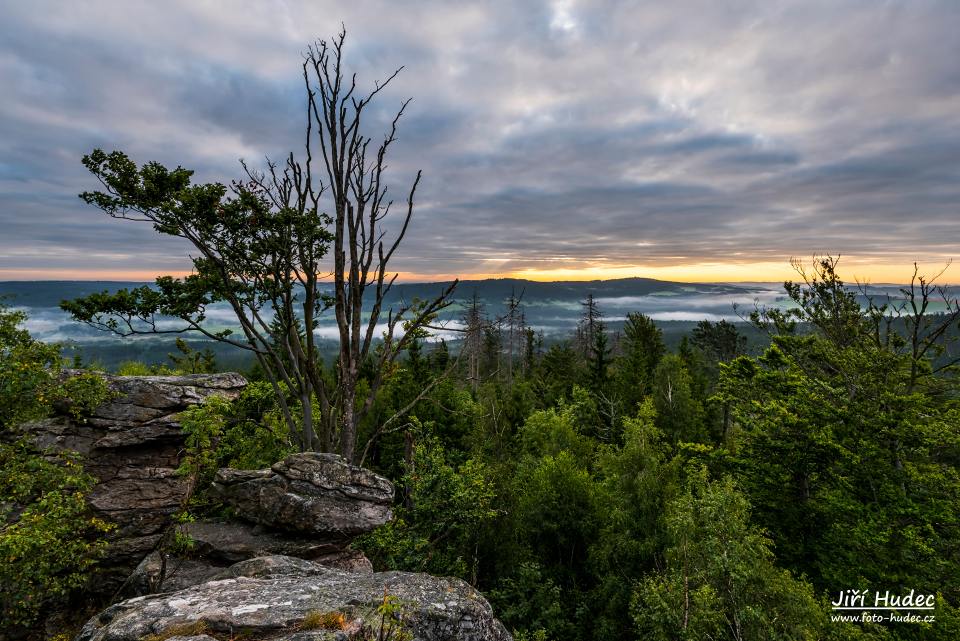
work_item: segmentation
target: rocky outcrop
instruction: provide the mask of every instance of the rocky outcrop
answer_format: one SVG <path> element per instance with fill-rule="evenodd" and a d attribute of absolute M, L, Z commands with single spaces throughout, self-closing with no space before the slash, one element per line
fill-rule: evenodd
<path fill-rule="evenodd" d="M 84 468 L 99 480 L 88 498 L 97 515 L 116 524 L 118 528 L 110 534 L 111 544 L 98 585 L 106 591 L 116 588 L 156 545 L 172 514 L 178 510 L 188 490 L 188 480 L 174 473 L 181 460 L 184 438 L 177 417 L 179 413 L 213 395 L 236 398 L 247 383 L 240 374 L 220 374 L 176 376 L 105 376 L 112 396 L 81 423 L 64 411 L 44 420 L 26 424 L 24 428 L 38 447 L 77 451 L 84 457 Z"/>
<path fill-rule="evenodd" d="M 482 596 L 462 581 L 407 573 L 374 573 L 367 558 L 348 546 L 355 537 L 389 521 L 395 489 L 388 480 L 331 454 L 297 453 L 265 470 L 246 471 L 226 469 L 217 472 L 214 490 L 240 520 L 201 521 L 178 526 L 193 544 L 188 554 L 179 558 L 157 547 L 190 490 L 187 479 L 176 474 L 183 454 L 184 437 L 177 414 L 213 395 L 237 397 L 247 382 L 237 373 L 170 377 L 106 377 L 112 397 L 82 423 L 64 413 L 23 426 L 38 447 L 77 451 L 83 456 L 85 468 L 99 480 L 89 497 L 96 514 L 118 525 L 88 595 L 91 601 L 123 591 L 141 595 L 109 607 L 87 623 L 78 639 L 122 641 L 150 637 L 216 641 L 236 638 L 307 641 L 368 638 L 378 621 L 375 613 L 386 593 L 400 600 L 406 627 L 420 640 L 498 641 L 511 639 Z M 343 622 L 339 629 L 316 627 L 309 621 Z"/>
<path fill-rule="evenodd" d="M 380 619 L 376 612 L 387 594 L 399 604 L 402 626 L 418 641 L 508 641 L 512 637 L 494 616 L 487 601 L 464 581 L 400 572 L 354 574 L 289 557 L 273 556 L 247 560 L 233 566 L 216 579 L 178 592 L 134 598 L 112 606 L 88 621 L 76 641 L 136 641 L 155 634 L 162 638 L 184 637 L 235 638 L 238 634 L 250 639 L 269 639 L 273 641 L 319 641 L 323 639 L 363 639 L 379 629 Z"/>
<path fill-rule="evenodd" d="M 349 547 L 356 535 L 368 532 L 390 520 L 394 489 L 390 481 L 368 470 L 348 464 L 335 454 L 297 453 L 267 469 L 250 471 L 225 468 L 218 471 L 213 488 L 224 503 L 233 507 L 236 515 L 247 522 L 206 521 L 186 524 L 180 529 L 193 544 L 189 556 L 172 556 L 157 550 L 142 560 L 126 583 L 125 594 L 140 595 L 185 588 L 212 579 L 231 563 L 266 555 L 293 556 L 352 572 L 372 572 L 372 566 L 363 554 Z"/>
<path fill-rule="evenodd" d="M 217 473 L 213 488 L 223 502 L 234 507 L 239 516 L 252 522 L 288 531 L 327 537 L 348 537 L 370 531 L 390 520 L 394 489 L 390 481 L 367 470 L 347 463 L 336 454 L 310 453 L 293 455 L 265 470 L 251 471 L 224 469 Z"/>

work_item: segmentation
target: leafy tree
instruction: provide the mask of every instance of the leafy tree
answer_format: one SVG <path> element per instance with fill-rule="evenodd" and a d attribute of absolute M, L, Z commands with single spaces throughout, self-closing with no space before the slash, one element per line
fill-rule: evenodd
<path fill-rule="evenodd" d="M 610 365 L 612 349 L 609 343 L 609 338 L 601 322 L 599 330 L 595 332 L 589 363 L 589 376 L 591 388 L 597 393 L 602 393 L 606 389 L 609 378 L 608 369 Z"/>
<path fill-rule="evenodd" d="M 597 534 L 599 523 L 597 487 L 589 472 L 571 452 L 562 451 L 556 455 L 532 460 L 520 467 L 516 480 L 516 499 L 515 530 L 527 560 L 540 564 L 549 578 L 570 596 L 576 594 L 577 587 L 588 585 L 590 580 L 587 558 L 588 551 Z"/>
<path fill-rule="evenodd" d="M 822 637 L 826 619 L 809 585 L 797 580 L 774 564 L 771 541 L 749 522 L 749 504 L 730 479 L 710 483 L 702 476 L 687 491 L 668 505 L 666 520 L 668 543 L 665 556 L 665 572 L 647 575 L 637 588 L 632 611 L 638 633 L 650 640 L 700 639 L 747 640 L 808 640 Z"/>
<path fill-rule="evenodd" d="M 665 352 L 661 331 L 648 316 L 640 313 L 632 312 L 627 315 L 621 340 L 622 354 L 616 361 L 616 378 L 618 390 L 630 412 L 652 392 L 655 369 Z"/>
<path fill-rule="evenodd" d="M 714 323 L 708 320 L 701 320 L 692 332 L 692 343 L 715 361 L 726 362 L 744 353 L 746 349 L 746 337 L 741 334 L 735 325 L 724 320 Z"/>
<path fill-rule="evenodd" d="M 94 374 L 84 373 L 63 380 L 59 348 L 36 341 L 20 325 L 26 318 L 24 314 L 0 308 L 0 561 L 0 618 L 12 629 L 31 626 L 52 601 L 63 598 L 82 586 L 105 547 L 102 535 L 112 526 L 91 515 L 85 499 L 95 479 L 84 472 L 76 456 L 70 453 L 38 452 L 20 428 L 23 422 L 44 417 L 55 403 L 65 405 L 77 420 L 83 421 L 86 413 L 107 399 L 108 391 L 102 378 Z"/>
<path fill-rule="evenodd" d="M 563 591 L 544 572 L 539 564 L 531 562 L 521 562 L 514 574 L 506 577 L 493 589 L 489 591 L 488 596 L 496 611 L 498 618 L 513 628 L 515 637 L 524 636 L 546 639 L 563 639 L 569 628 L 569 613 L 564 607 Z"/>
<path fill-rule="evenodd" d="M 661 359 L 654 373 L 654 384 L 653 396 L 658 426 L 673 443 L 688 441 L 698 441 L 703 438 L 701 422 L 701 410 L 692 395 L 691 386 L 691 378 L 679 356 L 671 354 Z"/>
<path fill-rule="evenodd" d="M 61 599 L 84 585 L 97 561 L 106 549 L 106 542 L 101 536 L 113 526 L 91 515 L 85 498 L 96 480 L 85 472 L 75 457 L 68 454 L 46 457 L 40 455 L 22 440 L 12 444 L 0 443 L 0 560 L 0 616 L 10 628 L 31 626 L 52 600 Z"/>
<path fill-rule="evenodd" d="M 169 354 L 168 359 L 172 362 L 175 369 L 188 374 L 212 373 L 216 370 L 215 355 L 213 350 L 208 347 L 202 350 L 195 349 L 180 337 L 177 337 L 175 343 L 176 348 L 180 354 Z"/>
<path fill-rule="evenodd" d="M 60 365 L 60 356 L 58 347 L 33 340 L 27 331 L 19 327 L 26 319 L 26 315 L 18 311 L 10 311 L 0 305 L 0 428 L 7 431 L 25 421 L 45 416 L 57 394 L 58 384 L 56 373 Z"/>
<path fill-rule="evenodd" d="M 214 417 L 213 422 L 224 421 L 222 433 L 216 443 L 216 468 L 229 467 L 240 469 L 262 469 L 296 451 L 296 444 L 291 442 L 272 387 L 264 381 L 255 381 L 248 384 L 237 398 L 221 409 L 222 418 Z M 202 412 L 198 419 L 203 419 Z"/>
<path fill-rule="evenodd" d="M 537 384 L 542 391 L 544 406 L 548 407 L 553 405 L 562 398 L 570 396 L 575 385 L 582 382 L 585 378 L 584 372 L 585 368 L 584 362 L 579 358 L 577 352 L 569 342 L 565 341 L 551 345 L 542 359 Z"/>
<path fill-rule="evenodd" d="M 191 184 L 192 171 L 179 167 L 171 170 L 153 161 L 139 168 L 124 153 L 95 150 L 82 161 L 103 185 L 104 191 L 86 192 L 80 197 L 115 218 L 151 223 L 158 233 L 183 238 L 195 248 L 194 273 L 184 278 L 159 277 L 154 286 L 91 295 L 62 305 L 73 317 L 92 326 L 121 334 L 194 332 L 251 352 L 276 393 L 291 436 L 303 448 L 339 452 L 351 462 L 356 455 L 358 426 L 368 416 L 393 362 L 448 303 L 453 284 L 430 301 L 415 301 L 390 310 L 383 309 L 396 276 L 387 268 L 409 225 L 420 174 L 412 182 L 394 239 L 387 241 L 382 227 L 392 204 L 387 194 L 386 160 L 407 102 L 399 109 L 380 145 L 363 133 L 366 111 L 380 92 L 396 77 L 399 69 L 365 95 L 358 91 L 355 77 L 345 78 L 343 51 L 345 31 L 329 42 L 321 41 L 309 48 L 302 67 L 307 101 L 306 153 L 301 161 L 291 153 L 281 165 L 268 160 L 264 172 L 243 165 L 247 178 L 228 187 L 220 183 Z M 331 309 L 336 319 L 340 345 L 333 377 L 324 377 L 314 333 L 319 315 Z M 208 307 L 223 302 L 233 311 L 241 333 L 236 339 L 229 330 L 209 331 L 204 324 Z M 160 316 L 178 318 L 183 324 L 173 329 L 157 323 Z M 296 393 L 297 406 L 289 405 L 280 385 Z M 375 362 L 366 381 L 361 376 L 368 358 Z M 383 337 L 376 335 L 383 314 L 387 319 Z M 332 273 L 332 292 L 321 279 L 325 273 Z M 320 424 L 314 425 L 314 406 L 319 406 Z M 333 265 L 324 261 L 330 251 Z"/>
<path fill-rule="evenodd" d="M 579 418 L 588 400 L 581 399 L 579 403 L 561 402 L 558 408 L 552 408 L 535 412 L 529 415 L 520 430 L 519 435 L 522 451 L 537 457 L 546 456 L 555 456 L 565 451 L 573 455 L 575 459 L 585 464 L 589 461 L 593 447 L 591 440 L 581 433 L 582 424 Z"/>
<path fill-rule="evenodd" d="M 601 491 L 603 526 L 589 552 L 591 569 L 597 584 L 588 596 L 587 602 L 596 632 L 593 638 L 633 640 L 634 636 L 630 608 L 632 586 L 639 578 L 652 571 L 666 543 L 663 518 L 667 503 L 679 493 L 682 459 L 669 457 L 670 446 L 655 423 L 655 412 L 652 401 L 649 397 L 638 409 L 637 415 L 624 419 L 623 445 L 619 447 L 604 446 L 597 457 L 596 475 Z"/>
<path fill-rule="evenodd" d="M 741 483 L 756 508 L 757 519 L 777 539 L 780 559 L 793 571 L 806 573 L 820 590 L 835 590 L 837 585 L 943 586 L 946 602 L 957 604 L 960 560 L 955 542 L 960 528 L 960 438 L 955 401 L 942 394 L 943 387 L 953 382 L 933 373 L 931 348 L 919 363 L 917 353 L 889 329 L 887 311 L 870 303 L 864 308 L 836 275 L 834 261 L 825 260 L 804 284 L 788 284 L 788 292 L 797 305 L 793 311 L 758 314 L 756 320 L 773 331 L 772 346 L 758 359 L 741 358 L 721 367 L 721 397 L 732 404 L 735 420 L 742 430 L 737 443 Z"/>
<path fill-rule="evenodd" d="M 426 438 L 416 445 L 412 463 L 407 469 L 405 480 L 411 489 L 411 505 L 398 509 L 394 520 L 357 542 L 378 566 L 456 576 L 476 581 L 476 550 L 482 526 L 496 516 L 493 489 L 484 464 L 471 459 L 456 467 L 447 462 L 444 450 L 436 440 Z"/>
<path fill-rule="evenodd" d="M 164 364 L 156 364 L 150 365 L 140 361 L 124 361 L 117 366 L 115 373 L 120 376 L 166 376 L 178 374 L 176 370 Z"/>

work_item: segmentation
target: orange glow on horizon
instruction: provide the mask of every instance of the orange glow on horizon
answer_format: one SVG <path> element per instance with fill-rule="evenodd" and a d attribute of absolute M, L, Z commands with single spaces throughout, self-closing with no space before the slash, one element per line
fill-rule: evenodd
<path fill-rule="evenodd" d="M 87 269 L 0 269 L 0 280 L 20 281 L 43 280 L 86 281 L 112 281 L 145 282 L 152 281 L 159 276 L 164 275 L 179 277 L 189 275 L 192 271 L 138 270 L 129 270 L 115 269 L 109 270 Z"/>
<path fill-rule="evenodd" d="M 620 266 L 592 265 L 587 261 L 582 267 L 509 270 L 498 272 L 436 273 L 401 272 L 396 281 L 409 283 L 448 281 L 458 278 L 462 280 L 478 280 L 500 278 L 513 278 L 544 282 L 555 281 L 589 281 L 637 277 L 679 282 L 782 282 L 786 280 L 796 280 L 798 276 L 788 260 L 733 263 L 710 262 L 666 265 L 624 265 Z M 185 276 L 192 272 L 181 271 L 101 269 L 89 270 L 45 269 L 0 269 L 0 280 L 65 280 L 88 281 L 93 280 L 143 282 L 153 281 L 158 275 Z M 913 263 L 908 261 L 900 263 L 878 263 L 868 259 L 841 257 L 839 273 L 846 282 L 864 281 L 874 283 L 907 283 L 913 273 Z M 932 276 L 941 271 L 948 261 L 944 259 L 920 262 L 920 274 Z M 960 267 L 946 270 L 939 282 L 943 284 L 960 282 Z M 810 261 L 806 259 L 803 264 L 809 265 Z"/>
<path fill-rule="evenodd" d="M 536 270 L 519 270 L 502 276 L 539 281 L 556 281 L 560 280 L 579 281 L 602 280 L 635 277 L 650 278 L 667 281 L 696 283 L 725 282 L 780 282 L 799 279 L 799 275 L 789 260 L 734 263 L 701 263 L 666 265 L 567 268 Z M 913 261 L 898 263 L 879 263 L 869 260 L 841 257 L 838 272 L 841 278 L 848 283 L 862 282 L 875 283 L 908 283 L 913 275 L 914 265 Z M 918 262 L 920 276 L 933 277 L 948 265 L 949 259 Z M 937 282 L 944 285 L 960 282 L 960 267 L 947 269 Z M 812 258 L 801 259 L 804 266 L 810 269 Z"/>

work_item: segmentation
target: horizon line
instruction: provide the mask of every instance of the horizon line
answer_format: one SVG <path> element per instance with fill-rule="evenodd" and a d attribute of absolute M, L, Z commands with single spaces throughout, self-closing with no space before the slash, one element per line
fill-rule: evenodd
<path fill-rule="evenodd" d="M 669 284 L 700 285 L 760 285 L 783 286 L 784 280 L 669 280 L 640 276 L 591 279 L 567 279 L 545 280 L 508 276 L 435 280 L 396 281 L 395 286 L 447 284 L 456 280 L 460 283 L 483 282 L 505 280 L 547 284 L 570 283 L 606 283 L 633 280 L 651 281 Z M 91 278 L 87 279 L 77 278 L 11 278 L 0 280 L 0 283 L 119 283 L 135 285 L 153 284 L 154 280 L 111 278 Z M 877 287 L 898 287 L 909 286 L 909 282 L 877 281 L 871 282 L 843 281 L 848 286 L 862 285 Z M 956 283 L 940 283 L 941 287 L 953 287 L 960 286 L 960 282 Z"/>
<path fill-rule="evenodd" d="M 422 284 L 453 281 L 518 280 L 533 282 L 596 282 L 635 279 L 694 284 L 723 284 L 778 283 L 803 280 L 791 261 L 769 260 L 734 262 L 705 262 L 667 265 L 615 265 L 587 261 L 580 267 L 476 271 L 460 273 L 446 271 L 428 272 L 398 270 L 391 274 L 397 274 L 396 284 Z M 951 260 L 929 257 L 925 260 L 906 260 L 879 263 L 861 256 L 841 256 L 838 272 L 844 282 L 852 284 L 879 285 L 908 284 L 917 265 L 920 275 L 943 277 L 942 286 L 956 286 L 959 282 L 947 282 L 947 278 L 956 274 L 944 273 L 951 264 Z M 74 269 L 52 268 L 36 269 L 0 268 L 0 281 L 19 282 L 58 281 L 81 282 L 121 282 L 138 283 L 151 282 L 160 276 L 185 277 L 194 272 L 188 269 Z M 806 259 L 804 267 L 812 263 Z"/>

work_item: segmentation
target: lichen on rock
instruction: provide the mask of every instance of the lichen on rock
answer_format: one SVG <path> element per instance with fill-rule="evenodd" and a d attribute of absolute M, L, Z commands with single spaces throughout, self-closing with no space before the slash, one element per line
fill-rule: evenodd
<path fill-rule="evenodd" d="M 386 594 L 396 598 L 404 607 L 403 625 L 415 639 L 422 641 L 508 641 L 512 637 L 494 616 L 488 603 L 480 593 L 461 580 L 413 573 L 395 572 L 356 574 L 289 557 L 273 556 L 244 561 L 229 569 L 222 578 L 176 592 L 135 598 L 113 605 L 87 622 L 76 641 L 135 641 L 176 627 L 202 623 L 206 634 L 213 636 L 243 632 L 248 638 L 291 641 L 303 634 L 300 624 L 311 612 L 345 612 L 349 619 L 359 618 L 368 626 L 377 626 L 376 612 Z"/>

